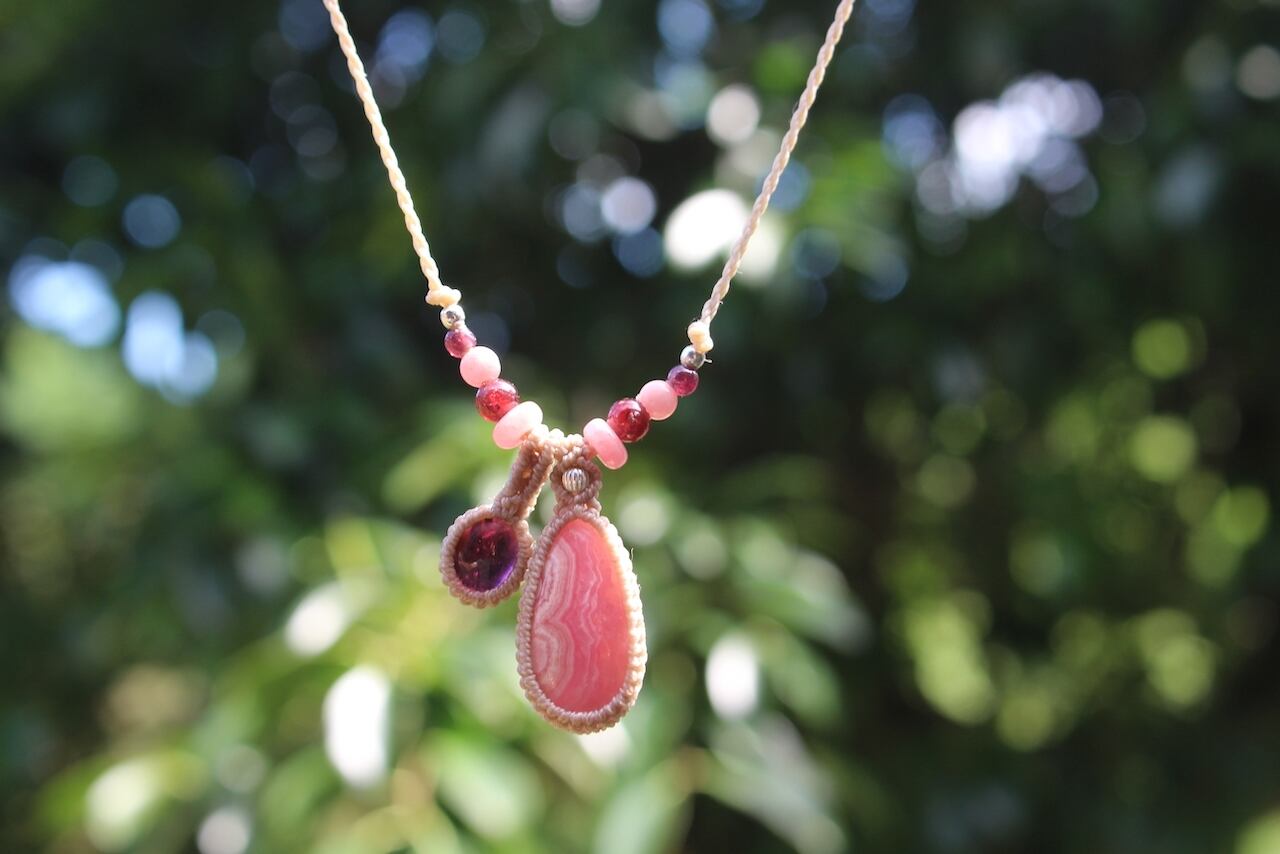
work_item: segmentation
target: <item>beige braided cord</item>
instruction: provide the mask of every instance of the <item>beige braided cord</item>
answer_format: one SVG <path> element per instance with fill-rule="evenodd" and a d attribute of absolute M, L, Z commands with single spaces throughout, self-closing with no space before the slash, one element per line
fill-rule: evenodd
<path fill-rule="evenodd" d="M 403 174 L 401 170 L 364 67 L 353 40 L 346 20 L 337 0 L 323 0 L 342 51 L 346 58 L 350 74 L 372 130 L 372 134 L 394 191 L 422 271 L 428 283 L 427 303 L 445 308 L 457 303 L 461 296 L 459 291 L 445 286 L 440 279 L 438 266 L 432 256 Z"/>
<path fill-rule="evenodd" d="M 841 0 L 790 120 L 789 126 L 741 233 L 733 245 L 721 274 L 703 307 L 700 317 L 688 327 L 689 340 L 696 350 L 705 353 L 711 349 L 710 325 L 724 300 L 794 150 L 854 6 L 855 0 Z M 437 265 L 432 256 L 371 88 L 338 0 L 323 0 L 372 130 L 374 140 L 385 166 L 428 285 L 427 303 L 445 307 L 460 301 L 461 293 L 441 283 Z"/>
<path fill-rule="evenodd" d="M 789 126 L 740 235 L 734 244 L 720 276 L 702 310 L 700 317 L 688 329 L 690 341 L 699 352 L 708 352 L 712 347 L 710 325 L 730 289 L 732 281 L 737 272 L 795 148 L 801 131 L 806 122 L 846 24 L 852 12 L 855 0 L 842 0 L 839 5 L 790 120 Z"/>

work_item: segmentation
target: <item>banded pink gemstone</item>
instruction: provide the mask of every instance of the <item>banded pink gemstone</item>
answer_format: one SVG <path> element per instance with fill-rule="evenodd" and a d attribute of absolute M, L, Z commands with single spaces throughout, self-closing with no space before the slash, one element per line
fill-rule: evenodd
<path fill-rule="evenodd" d="M 533 676 L 546 697 L 559 707 L 570 712 L 592 712 L 607 706 L 625 686 L 631 664 L 630 616 L 622 568 L 600 528 L 582 519 L 572 519 L 559 529 L 547 553 L 534 596 L 531 626 L 531 659 Z"/>

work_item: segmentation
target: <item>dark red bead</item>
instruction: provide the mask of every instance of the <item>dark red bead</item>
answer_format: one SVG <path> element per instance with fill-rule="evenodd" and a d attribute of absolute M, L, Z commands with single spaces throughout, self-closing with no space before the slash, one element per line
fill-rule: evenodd
<path fill-rule="evenodd" d="M 454 571 L 459 581 L 470 590 L 486 592 L 496 589 L 510 577 L 518 562 L 520 545 L 516 532 L 510 523 L 500 518 L 482 519 L 468 528 L 458 540 L 454 554 Z"/>
<path fill-rule="evenodd" d="M 506 380 L 496 379 L 481 386 L 476 395 L 476 407 L 481 416 L 492 422 L 497 422 L 521 401 L 516 386 Z"/>
<path fill-rule="evenodd" d="M 476 345 L 477 341 L 475 334 L 466 327 L 459 325 L 448 331 L 444 338 L 444 344 L 448 353 L 455 358 L 461 358 Z"/>
<path fill-rule="evenodd" d="M 635 442 L 644 436 L 648 431 L 651 419 L 649 413 L 640 402 L 632 398 L 625 398 L 614 403 L 610 409 L 606 419 L 609 426 L 622 442 Z"/>
<path fill-rule="evenodd" d="M 668 374 L 666 380 L 678 396 L 683 397 L 691 394 L 698 388 L 699 377 L 698 373 L 680 365 L 676 365 Z"/>

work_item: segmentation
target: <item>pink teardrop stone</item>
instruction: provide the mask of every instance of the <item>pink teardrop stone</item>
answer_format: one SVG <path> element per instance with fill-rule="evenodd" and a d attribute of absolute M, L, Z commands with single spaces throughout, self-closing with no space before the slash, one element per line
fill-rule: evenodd
<path fill-rule="evenodd" d="M 603 533 L 594 524 L 575 518 L 559 529 L 548 551 L 538 582 L 532 614 L 531 651 L 533 675 L 546 697 L 565 711 L 591 712 L 605 707 L 623 688 L 631 665 L 630 618 L 627 603 L 627 592 L 620 566 Z"/>

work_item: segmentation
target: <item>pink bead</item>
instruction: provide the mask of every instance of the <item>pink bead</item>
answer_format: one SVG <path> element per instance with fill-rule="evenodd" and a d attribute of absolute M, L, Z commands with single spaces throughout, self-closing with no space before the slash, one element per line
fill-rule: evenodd
<path fill-rule="evenodd" d="M 653 420 L 664 420 L 675 412 L 678 401 L 678 396 L 668 383 L 662 380 L 654 380 L 645 384 L 637 395 L 637 399 L 649 413 Z"/>
<path fill-rule="evenodd" d="M 587 443 L 598 457 L 603 465 L 610 469 L 618 469 L 627 462 L 628 453 L 622 441 L 613 431 L 605 420 L 597 418 L 588 422 L 583 429 L 583 436 Z"/>
<path fill-rule="evenodd" d="M 529 432 L 542 423 L 543 415 L 541 408 L 534 401 L 525 401 L 515 406 L 497 422 L 492 433 L 495 444 L 504 449 L 512 449 L 518 447 Z"/>
<path fill-rule="evenodd" d="M 498 356 L 492 349 L 482 346 L 476 346 L 469 350 L 462 358 L 460 364 L 460 373 L 465 382 L 474 387 L 478 388 L 500 376 L 501 364 Z"/>

